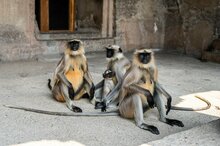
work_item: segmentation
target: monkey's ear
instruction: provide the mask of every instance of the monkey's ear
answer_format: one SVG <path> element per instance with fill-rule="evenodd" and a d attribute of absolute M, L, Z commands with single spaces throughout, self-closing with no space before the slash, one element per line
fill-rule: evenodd
<path fill-rule="evenodd" d="M 122 49 L 120 48 L 119 47 L 119 52 L 122 53 Z"/>

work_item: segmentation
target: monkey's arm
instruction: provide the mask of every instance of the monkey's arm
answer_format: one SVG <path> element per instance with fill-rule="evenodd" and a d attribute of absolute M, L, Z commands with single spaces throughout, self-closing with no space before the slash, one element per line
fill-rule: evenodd
<path fill-rule="evenodd" d="M 88 68 L 88 64 L 86 58 L 84 62 L 86 63 L 82 64 L 82 66 L 81 67 L 84 73 L 84 78 L 91 87 L 93 84 L 92 78 L 89 72 Z"/>
<path fill-rule="evenodd" d="M 171 108 L 171 106 L 172 98 L 170 94 L 166 92 L 166 90 L 159 84 L 158 79 L 158 70 L 155 64 L 154 66 L 149 68 L 149 71 L 151 79 L 153 79 L 153 80 L 155 84 L 155 90 L 156 90 L 162 94 L 167 98 L 167 108 L 166 115 L 168 114 Z"/>
<path fill-rule="evenodd" d="M 135 84 L 133 84 L 129 86 L 128 85 L 127 89 L 129 92 L 136 93 L 140 93 L 144 95 L 147 99 L 147 101 L 150 107 L 153 108 L 154 106 L 154 100 L 152 95 L 149 90 L 146 89 L 139 86 Z"/>
<path fill-rule="evenodd" d="M 130 63 L 129 60 L 125 59 L 123 60 L 114 67 L 116 79 L 117 79 L 117 83 L 116 85 L 109 94 L 105 97 L 104 96 L 104 101 L 107 105 L 108 104 L 112 101 L 113 101 L 118 97 L 120 88 L 121 88 L 124 76 L 125 76 L 127 69 L 128 68 L 130 67 Z"/>
<path fill-rule="evenodd" d="M 73 88 L 72 87 L 71 83 L 67 80 L 66 76 L 64 75 L 65 71 L 64 66 L 65 68 L 64 56 L 59 63 L 56 69 L 55 73 L 58 79 L 63 83 L 69 88 Z"/>
<path fill-rule="evenodd" d="M 151 95 L 150 91 L 142 87 L 138 86 L 138 85 L 141 80 L 143 75 L 141 70 L 136 67 L 131 68 L 128 72 L 127 74 L 126 72 L 125 78 L 123 82 L 123 88 L 126 88 L 127 91 L 133 93 L 140 93 L 146 96 L 148 103 L 151 108 L 153 108 L 154 104 L 154 100 L 152 95 Z M 122 98 L 124 98 L 123 96 Z"/>
<path fill-rule="evenodd" d="M 103 87 L 104 85 L 104 79 L 102 80 L 98 83 L 95 85 L 95 90 L 96 90 Z"/>
<path fill-rule="evenodd" d="M 162 94 L 167 98 L 167 107 L 166 116 L 168 114 L 171 108 L 171 106 L 172 98 L 170 94 L 166 92 L 166 90 L 157 82 L 155 82 L 155 90 L 156 90 Z"/>
<path fill-rule="evenodd" d="M 82 65 L 82 69 L 84 73 L 84 76 L 83 77 L 85 82 L 86 82 L 85 86 L 86 90 L 90 97 L 91 100 L 94 96 L 95 91 L 95 87 L 90 74 L 88 70 L 88 65 L 87 60 L 85 61 L 86 63 Z"/>
<path fill-rule="evenodd" d="M 72 86 L 70 82 L 66 79 L 65 75 L 61 72 L 60 71 L 57 75 L 57 76 L 59 79 L 59 81 L 60 79 L 62 83 L 63 82 L 67 87 L 71 88 Z"/>

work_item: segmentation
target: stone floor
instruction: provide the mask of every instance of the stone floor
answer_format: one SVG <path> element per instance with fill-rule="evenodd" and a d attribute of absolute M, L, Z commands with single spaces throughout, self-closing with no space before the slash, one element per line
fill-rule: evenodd
<path fill-rule="evenodd" d="M 156 57 L 159 70 L 159 81 L 173 97 L 173 105 L 193 107 L 200 107 L 206 105 L 194 97 L 194 95 L 200 95 L 207 99 L 213 104 L 209 110 L 197 112 L 171 111 L 167 117 L 180 119 L 185 124 L 185 128 L 172 127 L 158 121 L 158 114 L 156 108 L 145 113 L 145 121 L 150 124 L 157 126 L 160 131 L 160 135 L 154 135 L 147 131 L 142 130 L 135 126 L 134 121 L 117 117 L 65 117 L 45 115 L 6 108 L 3 104 L 10 104 L 41 109 L 55 111 L 62 111 L 69 112 L 65 104 L 56 102 L 51 98 L 51 94 L 47 87 L 47 79 L 50 78 L 57 62 L 57 59 L 42 58 L 37 62 L 30 61 L 24 62 L 16 62 L 0 63 L 0 113 L 1 117 L 0 124 L 0 146 L 26 143 L 34 145 L 41 145 L 45 142 L 60 145 L 85 145 L 100 146 L 104 145 L 109 146 L 115 145 L 116 146 L 134 146 L 143 144 L 158 140 L 170 135 L 196 127 L 210 122 L 219 119 L 220 115 L 220 64 L 208 62 L 200 62 L 199 60 L 178 54 L 170 54 L 157 52 Z M 95 84 L 101 79 L 101 73 L 105 70 L 106 62 L 104 53 L 91 53 L 87 55 L 89 62 L 89 68 L 92 74 Z M 75 101 L 84 111 L 95 111 L 92 105 L 86 100 Z M 131 60 L 131 53 L 126 54 Z"/>

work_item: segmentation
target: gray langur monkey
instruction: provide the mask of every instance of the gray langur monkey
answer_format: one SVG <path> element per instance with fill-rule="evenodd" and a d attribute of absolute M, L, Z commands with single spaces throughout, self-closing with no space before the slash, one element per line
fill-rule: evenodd
<path fill-rule="evenodd" d="M 120 116 L 124 117 L 125 118 L 134 118 L 137 126 L 142 129 L 147 130 L 153 133 L 154 134 L 159 134 L 159 130 L 155 126 L 146 124 L 144 121 L 143 114 L 147 109 L 152 108 L 153 108 L 155 104 L 160 114 L 160 120 L 170 125 L 176 125 L 182 127 L 184 126 L 182 122 L 177 120 L 165 118 L 165 106 L 163 102 L 160 97 L 159 97 L 155 88 L 155 84 L 154 80 L 151 79 L 151 76 L 149 72 L 149 68 L 153 65 L 154 65 L 154 59 L 152 55 L 151 54 L 151 50 L 150 52 L 146 49 L 142 49 L 144 50 L 137 50 L 134 54 L 131 68 L 130 68 L 126 74 L 121 87 L 119 98 L 119 110 Z"/>
<path fill-rule="evenodd" d="M 163 94 L 165 98 L 166 96 L 167 102 L 166 109 L 166 115 L 168 115 L 168 114 L 171 109 L 173 110 L 190 111 L 197 111 L 206 110 L 210 108 L 211 104 L 209 101 L 199 96 L 194 96 L 207 104 L 207 106 L 198 108 L 193 108 L 181 107 L 173 106 L 171 105 L 172 99 L 171 95 L 164 89 L 158 81 L 158 70 L 155 61 L 154 57 L 154 53 L 149 49 L 145 49 L 146 52 L 149 52 L 149 57 L 151 61 L 150 66 L 148 66 L 148 73 L 150 74 L 150 78 L 154 83 L 154 88 L 156 96 L 158 94 L 161 98 Z"/>
<path fill-rule="evenodd" d="M 131 64 L 129 60 L 124 56 L 121 48 L 117 45 L 110 45 L 106 47 L 105 46 L 106 52 L 106 57 L 108 62 L 106 71 L 113 73 L 111 77 L 112 78 L 105 78 L 104 75 L 106 72 L 103 75 L 104 79 L 95 86 L 95 95 L 92 103 L 96 105 L 95 106 L 96 109 L 106 107 L 111 101 L 111 105 L 115 106 L 116 105 L 118 104 L 118 98 L 119 90 L 121 86 L 122 80 L 124 75 L 130 67 Z M 105 98 L 110 94 L 111 94 L 111 98 Z"/>
<path fill-rule="evenodd" d="M 193 108 L 181 107 L 173 106 L 171 105 L 172 99 L 171 95 L 166 91 L 158 81 L 158 71 L 157 67 L 155 63 L 154 54 L 152 50 L 147 49 L 148 52 L 151 52 L 149 56 L 151 62 L 147 69 L 151 79 L 154 83 L 154 89 L 157 95 L 158 93 L 162 99 L 162 94 L 167 100 L 167 105 L 165 105 L 166 109 L 166 115 L 168 115 L 168 114 L 171 109 L 173 110 L 190 111 L 197 111 L 206 110 L 210 108 L 211 107 L 211 103 L 207 100 L 199 96 L 194 96 L 197 98 L 201 100 L 207 104 L 208 105 L 203 107 L 197 108 Z M 117 99 L 118 102 L 118 95 L 121 85 L 117 87 L 119 88 L 114 88 L 114 90 L 111 90 L 109 94 L 106 95 L 108 96 L 103 96 L 103 98 L 106 104 L 102 105 L 102 111 L 106 111 L 107 106 L 112 103 L 112 99 Z M 144 56 L 139 56 L 142 57 Z M 133 62 L 135 61 L 134 59 Z"/>
<path fill-rule="evenodd" d="M 113 70 L 108 69 L 103 73 L 103 77 L 105 81 L 104 80 L 103 91 L 102 90 L 103 94 L 101 94 L 105 97 L 108 93 L 110 93 L 115 86 L 116 85 L 115 72 L 111 71 Z"/>
<path fill-rule="evenodd" d="M 79 40 L 74 39 L 76 40 L 69 41 L 65 50 L 64 55 L 59 62 L 55 70 L 52 80 L 52 86 L 50 86 L 50 78 L 47 86 L 51 89 L 53 96 L 57 101 L 62 102 L 66 102 L 68 108 L 74 112 L 82 112 L 82 110 L 78 107 L 73 104 L 72 100 L 78 100 L 84 96 L 87 95 L 88 99 L 92 99 L 94 95 L 94 85 L 90 74 L 88 68 L 88 64 L 87 59 L 84 52 L 84 44 Z"/>
<path fill-rule="evenodd" d="M 119 113 L 122 117 L 129 118 L 134 118 L 136 122 L 136 125 L 142 129 L 148 130 L 155 134 L 159 134 L 159 130 L 155 127 L 151 125 L 146 124 L 143 119 L 143 113 L 149 109 L 154 107 L 154 104 L 157 108 L 159 113 L 159 120 L 172 126 L 175 125 L 180 127 L 184 126 L 182 122 L 178 120 L 174 119 L 167 119 L 164 112 L 168 113 L 170 109 L 174 110 L 191 111 L 205 110 L 211 107 L 210 102 L 201 97 L 195 96 L 207 104 L 207 107 L 197 108 L 198 109 L 181 107 L 171 106 L 171 97 L 163 88 L 158 81 L 158 71 L 155 63 L 154 56 L 153 52 L 148 49 L 143 49 L 135 51 L 134 55 L 131 68 L 127 72 L 123 81 L 119 96 Z M 167 107 L 162 99 L 162 93 L 168 100 Z M 142 93 L 143 89 L 148 91 L 152 94 L 147 95 Z M 151 101 L 153 98 L 153 102 Z M 169 105 L 169 110 L 168 108 Z"/>

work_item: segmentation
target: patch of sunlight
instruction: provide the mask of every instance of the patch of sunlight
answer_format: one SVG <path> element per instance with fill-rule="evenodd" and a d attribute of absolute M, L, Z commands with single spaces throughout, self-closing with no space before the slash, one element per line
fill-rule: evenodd
<path fill-rule="evenodd" d="M 21 144 L 10 145 L 13 146 L 86 146 L 78 142 L 74 141 L 70 140 L 72 141 L 63 142 L 56 140 L 43 140 L 39 141 L 33 141 Z"/>
<path fill-rule="evenodd" d="M 220 107 L 220 91 L 208 91 L 208 92 L 192 93 L 194 94 L 184 95 L 179 97 L 184 100 L 174 106 L 183 107 L 187 107 L 198 108 L 207 106 L 207 104 L 199 99 L 194 96 L 199 96 L 206 99 L 207 100 L 211 103 L 211 105 L 210 109 L 201 111 L 196 111 L 196 112 L 210 115 L 218 117 L 220 117 L 220 111 L 218 107 Z"/>
<path fill-rule="evenodd" d="M 152 146 L 148 144 L 141 144 L 143 145 L 139 145 L 142 146 Z"/>

